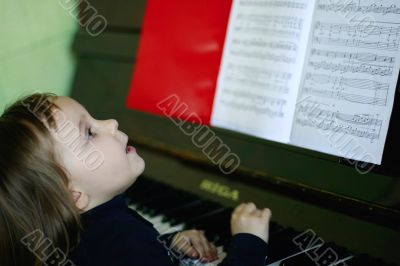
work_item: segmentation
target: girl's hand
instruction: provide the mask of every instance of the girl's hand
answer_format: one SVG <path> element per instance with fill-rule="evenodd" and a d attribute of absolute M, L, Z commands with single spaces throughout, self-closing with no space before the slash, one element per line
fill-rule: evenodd
<path fill-rule="evenodd" d="M 232 235 L 243 233 L 249 233 L 258 236 L 266 242 L 268 242 L 269 234 L 269 224 L 271 216 L 271 211 L 267 208 L 262 209 L 258 209 L 254 203 L 243 203 L 236 207 L 232 214 L 231 219 L 231 227 Z"/>
<path fill-rule="evenodd" d="M 213 261 L 218 259 L 217 249 L 212 243 L 207 240 L 204 234 L 204 231 L 198 230 L 186 230 L 177 233 L 172 239 L 171 246 L 174 250 L 186 255 L 192 258 L 207 261 Z"/>

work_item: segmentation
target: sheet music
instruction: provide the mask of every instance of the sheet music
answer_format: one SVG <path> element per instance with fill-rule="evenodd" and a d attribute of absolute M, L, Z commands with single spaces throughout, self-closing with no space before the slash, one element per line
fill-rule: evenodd
<path fill-rule="evenodd" d="M 398 0 L 379 0 L 347 1 L 345 6 L 341 0 L 317 0 L 310 36 L 307 54 L 291 137 L 292 144 L 347 158 L 380 164 L 389 123 L 399 71 L 400 11 Z"/>
<path fill-rule="evenodd" d="M 308 0 L 234 0 L 229 21 L 225 44 L 218 80 L 211 121 L 211 125 L 226 128 L 272 140 L 283 142 L 289 142 L 298 90 L 300 84 L 302 65 L 304 60 L 314 5 L 314 1 Z"/>

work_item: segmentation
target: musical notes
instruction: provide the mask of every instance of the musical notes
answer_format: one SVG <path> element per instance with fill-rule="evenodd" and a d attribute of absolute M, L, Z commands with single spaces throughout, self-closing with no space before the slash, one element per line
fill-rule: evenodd
<path fill-rule="evenodd" d="M 350 73 L 366 73 L 372 75 L 388 76 L 392 75 L 393 71 L 393 67 L 389 67 L 370 64 L 348 64 L 332 63 L 328 63 L 325 61 L 311 61 L 307 64 L 314 69 L 319 69 L 330 70 L 331 72 Z"/>
<path fill-rule="evenodd" d="M 303 19 L 298 17 L 286 16 L 265 15 L 247 14 L 239 13 L 237 16 L 237 20 L 234 27 L 234 30 L 240 33 L 248 35 L 261 34 L 266 34 L 270 36 L 275 36 L 287 38 L 292 39 L 299 39 L 301 31 L 303 27 Z"/>
<path fill-rule="evenodd" d="M 330 83 L 332 86 L 336 85 L 340 87 L 345 86 L 351 87 L 356 89 L 369 90 L 383 90 L 387 92 L 389 89 L 389 83 L 381 83 L 374 80 L 363 79 L 347 78 L 342 77 L 338 76 L 319 74 L 306 73 L 305 78 L 306 83 L 309 80 L 316 82 L 320 86 L 324 84 Z"/>
<path fill-rule="evenodd" d="M 260 68 L 241 65 L 230 64 L 227 68 L 227 74 L 225 77 L 224 82 L 225 86 L 223 87 L 221 92 L 223 93 L 225 102 L 221 101 L 224 106 L 232 108 L 235 107 L 236 110 L 249 111 L 259 115 L 267 115 L 272 118 L 283 117 L 282 108 L 287 104 L 287 100 L 274 96 L 265 94 L 265 90 L 280 92 L 287 92 L 288 89 L 286 85 L 292 76 L 290 73 L 280 71 L 266 70 Z M 248 91 L 249 86 L 253 88 L 252 91 Z"/>
<path fill-rule="evenodd" d="M 288 41 L 266 41 L 262 39 L 256 38 L 252 38 L 248 39 L 244 38 L 243 39 L 233 38 L 232 41 L 232 47 L 238 48 L 237 47 L 246 49 L 251 50 L 259 49 L 268 50 L 282 50 L 291 52 L 295 52 L 298 50 L 298 46 L 296 43 Z"/>
<path fill-rule="evenodd" d="M 315 109 L 311 111 L 299 104 L 296 111 L 292 137 L 295 144 L 304 147 L 357 160 L 364 160 L 366 153 L 372 157 L 368 162 L 377 163 L 381 162 L 393 101 L 399 67 L 400 21 L 400 10 L 396 5 L 394 0 L 382 0 L 378 2 L 373 0 L 357 1 L 351 1 L 345 4 L 327 0 L 317 0 L 310 40 L 299 99 L 307 99 L 304 104 L 314 103 Z M 350 156 L 337 149 L 328 136 L 333 136 L 341 133 L 347 137 L 347 141 L 359 144 L 364 153 Z"/>
<path fill-rule="evenodd" d="M 356 21 L 352 23 L 333 23 L 323 22 L 319 20 L 315 22 L 313 29 L 313 42 L 317 44 L 323 45 L 353 47 L 364 48 L 376 50 L 380 50 L 395 51 L 399 49 L 400 35 L 400 25 L 370 20 Z"/>
<path fill-rule="evenodd" d="M 399 42 L 398 40 L 386 41 L 368 41 L 361 39 L 356 38 L 352 39 L 333 38 L 329 37 L 313 37 L 313 41 L 316 43 L 323 45 L 330 45 L 350 47 L 366 48 L 369 49 L 378 50 L 397 51 L 399 48 Z"/>
<path fill-rule="evenodd" d="M 261 107 L 250 104 L 238 103 L 240 102 L 233 101 L 221 100 L 221 104 L 226 107 L 231 108 L 233 108 L 238 111 L 247 112 L 258 115 L 264 115 L 268 117 L 273 119 L 280 118 L 284 117 L 284 112 L 283 112 L 279 110 L 274 110 L 269 107 Z"/>
<path fill-rule="evenodd" d="M 235 27 L 243 26 L 247 26 L 262 27 L 281 30 L 282 29 L 301 30 L 303 26 L 303 19 L 298 17 L 291 16 L 287 16 L 255 14 L 247 14 L 239 13 L 237 16 L 237 22 Z"/>
<path fill-rule="evenodd" d="M 387 93 L 389 89 L 389 83 L 383 83 L 372 80 L 364 79 L 345 78 L 341 78 L 340 84 L 347 85 L 347 86 L 360 89 L 366 89 L 380 91 L 378 90 L 383 90 Z"/>
<path fill-rule="evenodd" d="M 379 115 L 365 114 L 349 114 L 336 111 L 331 111 L 323 108 L 318 105 L 315 107 L 310 107 L 309 103 L 305 103 L 300 105 L 297 111 L 296 123 L 302 127 L 309 127 L 322 130 L 348 134 L 356 137 L 363 138 L 373 141 L 379 138 L 383 121 L 375 117 Z"/>
<path fill-rule="evenodd" d="M 290 136 L 297 91 L 293 91 L 301 79 L 301 73 L 298 68 L 302 64 L 308 38 L 308 32 L 311 22 L 313 5 L 307 0 L 270 0 L 266 1 L 246 0 L 234 0 L 232 7 L 217 86 L 217 90 L 214 102 L 211 124 L 280 141 L 287 142 Z"/>
<path fill-rule="evenodd" d="M 284 8 L 290 8 L 305 9 L 308 5 L 302 1 L 278 1 L 280 0 L 275 1 L 271 0 L 270 1 L 260 0 L 240 0 L 240 5 L 242 6 L 261 7 L 270 7 L 275 8 L 273 7 Z"/>
<path fill-rule="evenodd" d="M 234 56 L 249 58 L 256 58 L 262 60 L 267 60 L 277 62 L 294 63 L 296 58 L 287 56 L 284 54 L 278 54 L 267 52 L 250 51 L 244 50 L 230 50 L 232 51 L 230 53 Z"/>
<path fill-rule="evenodd" d="M 395 57 L 391 56 L 386 56 L 380 55 L 373 53 L 357 53 L 359 52 L 353 53 L 344 51 L 344 52 L 328 50 L 316 49 L 312 49 L 311 52 L 311 56 L 316 56 L 332 58 L 348 59 L 350 61 L 372 62 L 378 62 L 393 64 L 395 60 Z"/>
<path fill-rule="evenodd" d="M 361 125 L 366 125 L 381 126 L 382 124 L 382 120 L 374 118 L 369 114 L 359 114 L 351 115 L 337 112 L 336 114 L 335 112 L 335 118 L 344 122 Z"/>
<path fill-rule="evenodd" d="M 329 98 L 343 100 L 357 103 L 374 105 L 385 106 L 387 101 L 387 99 L 385 98 L 371 97 L 357 94 L 347 93 L 343 91 L 328 90 L 320 89 L 309 87 L 304 87 L 304 91 L 308 94 L 316 96 Z"/>
<path fill-rule="evenodd" d="M 331 4 L 325 3 L 321 3 L 324 1 L 320 1 L 317 6 L 317 9 L 324 11 L 338 13 L 343 13 L 356 12 L 364 14 L 367 13 L 375 13 L 384 15 L 391 14 L 400 14 L 400 7 L 397 7 L 397 5 L 393 4 L 385 6 L 382 4 L 378 5 L 375 3 L 368 5 L 362 5 L 359 0 L 358 3 L 354 2 L 344 4 L 342 3 Z"/>
<path fill-rule="evenodd" d="M 328 0 L 234 0 L 226 37 L 211 121 L 211 125 L 226 128 L 267 139 L 287 143 L 313 150 L 357 160 L 365 160 L 370 163 L 381 163 L 400 65 L 400 9 L 397 0 L 332 1 Z M 333 138 L 344 142 L 349 149 L 344 151 L 338 143 L 333 143 Z M 356 144 L 356 149 L 346 143 Z"/>
<path fill-rule="evenodd" d="M 388 99 L 389 84 L 377 82 L 372 80 L 362 79 L 347 78 L 336 76 L 317 74 L 308 73 L 305 75 L 304 88 L 304 93 L 319 97 L 331 98 L 350 102 L 382 106 L 386 106 Z"/>
<path fill-rule="evenodd" d="M 241 65 L 231 63 L 227 67 L 227 76 L 234 77 L 243 77 L 255 81 L 259 82 L 266 81 L 272 81 L 276 84 L 280 84 L 280 85 L 288 83 L 292 77 L 292 73 L 287 72 L 283 71 L 264 69 L 260 67 L 253 66 Z"/>
<path fill-rule="evenodd" d="M 237 76 L 227 75 L 225 79 L 226 84 L 237 84 L 243 87 L 248 87 L 259 90 L 271 91 L 281 93 L 288 93 L 289 89 L 286 84 L 282 84 L 272 83 L 267 81 L 263 81 L 255 80 L 250 77 Z"/>
<path fill-rule="evenodd" d="M 305 126 L 312 127 L 317 129 L 328 130 L 337 133 L 343 133 L 351 135 L 356 137 L 363 138 L 370 140 L 374 140 L 379 138 L 379 134 L 365 130 L 361 130 L 356 127 L 353 126 L 336 124 L 332 121 L 327 122 L 327 121 L 320 122 L 315 124 L 310 121 L 306 119 L 304 119 L 296 118 L 296 123 L 301 126 Z"/>
<path fill-rule="evenodd" d="M 226 69 L 226 75 L 224 78 L 224 87 L 220 90 L 224 97 L 220 102 L 221 107 L 228 108 L 233 108 L 237 111 L 244 112 L 251 112 L 257 115 L 267 116 L 272 119 L 280 118 L 284 117 L 283 107 L 287 104 L 286 100 L 279 97 L 266 94 L 266 91 L 271 91 L 283 93 L 287 93 L 288 89 L 287 84 L 292 77 L 292 74 L 284 71 L 267 70 L 259 67 L 234 64 L 230 63 Z M 249 86 L 253 91 L 248 91 Z"/>
<path fill-rule="evenodd" d="M 225 94 L 233 96 L 233 98 L 239 98 L 243 101 L 244 100 L 248 101 L 253 104 L 258 105 L 256 106 L 268 105 L 271 107 L 277 107 L 280 109 L 288 102 L 284 99 L 272 97 L 268 97 L 258 93 L 253 93 L 246 91 L 238 89 L 236 89 L 224 88 L 223 91 Z"/>
<path fill-rule="evenodd" d="M 363 23 L 352 24 L 344 23 L 324 23 L 320 21 L 316 21 L 314 28 L 314 32 L 315 31 L 320 34 L 328 33 L 328 35 L 338 34 L 345 35 L 352 37 L 366 37 L 371 36 L 378 35 L 384 38 L 387 38 L 393 36 L 398 37 L 400 33 L 400 26 L 388 26 L 385 24 L 379 24 L 375 21 L 363 21 Z"/>

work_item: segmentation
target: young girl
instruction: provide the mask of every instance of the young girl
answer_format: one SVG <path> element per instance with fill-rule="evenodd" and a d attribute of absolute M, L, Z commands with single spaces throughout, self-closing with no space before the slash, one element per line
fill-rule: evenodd
<path fill-rule="evenodd" d="M 216 247 L 206 239 L 203 231 L 191 230 L 160 236 L 151 224 L 126 205 L 125 190 L 132 185 L 145 168 L 145 163 L 132 146 L 127 146 L 128 136 L 118 129 L 117 120 L 96 120 L 75 100 L 50 94 L 35 93 L 16 102 L 5 110 L 0 119 L 0 257 L 1 265 L 72 265 L 83 266 L 178 265 L 183 256 L 204 262 L 217 260 Z M 232 238 L 227 250 L 227 257 L 218 265 L 264 265 L 267 253 L 268 229 L 271 214 L 269 209 L 258 210 L 252 202 L 235 207 L 231 219 Z"/>

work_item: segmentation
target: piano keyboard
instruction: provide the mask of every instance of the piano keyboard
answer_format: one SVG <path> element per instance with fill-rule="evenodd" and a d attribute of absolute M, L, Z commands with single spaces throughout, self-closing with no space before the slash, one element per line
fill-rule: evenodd
<path fill-rule="evenodd" d="M 163 234 L 181 230 L 193 229 L 204 230 L 208 239 L 218 247 L 218 260 L 201 264 L 197 261 L 189 258 L 181 260 L 181 266 L 196 265 L 214 266 L 221 262 L 226 255 L 225 250 L 230 238 L 230 216 L 233 209 L 208 200 L 202 199 L 195 195 L 146 178 L 141 177 L 136 182 L 127 192 L 129 202 L 128 206 L 136 211 L 146 219 L 151 222 L 158 231 Z M 323 243 L 316 241 L 310 246 L 303 250 L 292 240 L 303 233 L 290 228 L 286 228 L 275 222 L 270 222 L 269 250 L 266 265 L 273 266 L 347 266 L 390 266 L 381 260 L 373 258 L 365 254 L 354 254 L 345 248 L 331 242 Z M 329 252 L 323 252 L 330 249 L 338 256 L 334 264 L 330 263 Z"/>

